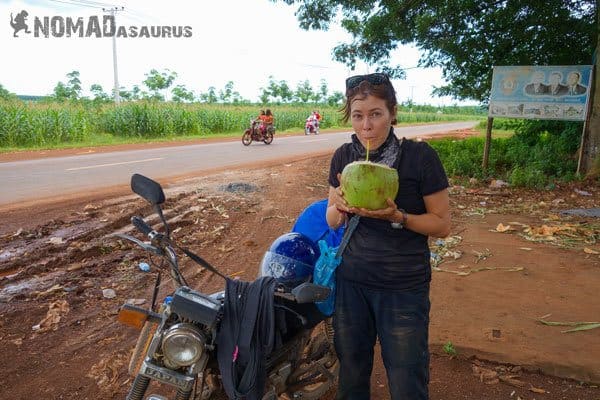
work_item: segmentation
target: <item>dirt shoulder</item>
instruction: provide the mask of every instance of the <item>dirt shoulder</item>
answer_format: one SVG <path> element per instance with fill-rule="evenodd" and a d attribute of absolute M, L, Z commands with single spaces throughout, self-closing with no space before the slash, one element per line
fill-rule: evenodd
<path fill-rule="evenodd" d="M 598 321 L 600 298 L 596 293 L 600 283 L 600 220 L 565 216 L 559 210 L 600 207 L 600 188 L 569 185 L 550 192 L 496 189 L 475 182 L 471 187 L 452 186 L 451 195 L 453 225 L 452 234 L 443 241 L 431 240 L 432 249 L 438 256 L 433 274 L 430 340 L 433 351 L 430 388 L 432 400 L 479 399 L 600 399 L 598 387 L 577 382 L 600 382 L 600 329 L 562 333 L 571 327 L 543 325 L 539 319 L 557 322 Z M 149 261 L 145 254 L 110 236 L 116 232 L 129 232 L 131 215 L 152 216 L 152 209 L 134 195 L 71 199 L 40 210 L 34 207 L 4 216 L 0 232 L 0 350 L 9 361 L 0 379 L 0 398 L 22 399 L 39 398 L 88 399 L 123 398 L 130 380 L 126 372 L 129 353 L 133 346 L 137 332 L 116 323 L 116 309 L 129 298 L 142 303 L 151 297 L 154 273 L 140 272 L 138 262 Z M 175 237 L 229 275 L 252 281 L 263 253 L 277 236 L 289 230 L 304 206 L 327 196 L 328 155 L 307 160 L 226 171 L 166 184 L 166 216 L 171 219 Z M 220 289 L 223 282 L 208 273 L 195 269 L 186 259 L 182 269 L 196 288 L 208 292 Z M 385 373 L 378 355 L 372 379 L 373 398 L 384 400 L 387 396 Z M 450 359 L 441 348 L 451 342 L 459 355 Z M 159 299 L 169 293 L 169 283 L 161 288 Z M 115 297 L 106 296 L 104 289 L 113 289 Z M 585 190 L 590 196 L 578 194 L 574 189 Z"/>

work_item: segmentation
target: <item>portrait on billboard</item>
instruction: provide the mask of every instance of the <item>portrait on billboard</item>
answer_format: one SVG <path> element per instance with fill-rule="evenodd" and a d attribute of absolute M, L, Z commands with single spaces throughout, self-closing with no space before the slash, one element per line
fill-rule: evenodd
<path fill-rule="evenodd" d="M 572 120 L 584 120 L 589 99 L 589 88 L 591 80 L 591 66 L 498 66 L 493 69 L 492 85 L 488 115 L 502 117 L 541 119 Z"/>

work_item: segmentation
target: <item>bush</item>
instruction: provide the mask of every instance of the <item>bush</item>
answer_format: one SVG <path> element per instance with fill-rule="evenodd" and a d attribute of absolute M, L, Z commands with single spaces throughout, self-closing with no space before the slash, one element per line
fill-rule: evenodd
<path fill-rule="evenodd" d="M 483 171 L 481 165 L 483 154 L 484 138 L 472 138 L 460 141 L 448 139 L 432 141 L 432 146 L 437 150 L 449 176 L 467 176 L 481 178 L 496 177 L 507 181 L 514 185 L 541 189 L 556 181 L 570 181 L 578 178 L 575 174 L 577 163 L 576 156 L 582 127 L 581 123 L 558 121 L 536 121 L 522 120 L 517 126 L 515 135 L 509 138 L 496 139 L 492 140 L 488 165 L 488 170 Z"/>

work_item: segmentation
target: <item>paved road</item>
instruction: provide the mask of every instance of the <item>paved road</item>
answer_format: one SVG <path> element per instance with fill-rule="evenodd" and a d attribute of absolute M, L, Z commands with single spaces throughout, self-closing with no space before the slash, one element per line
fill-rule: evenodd
<path fill-rule="evenodd" d="M 271 146 L 253 142 L 250 146 L 243 146 L 240 141 L 157 148 L 142 150 L 115 152 L 0 163 L 0 180 L 3 189 L 0 193 L 0 206 L 43 198 L 66 195 L 118 185 L 127 185 L 132 174 L 139 173 L 158 179 L 184 175 L 209 169 L 221 168 L 284 158 L 296 158 L 320 152 L 331 151 L 349 140 L 350 132 L 324 134 L 317 136 L 300 136 L 276 137 Z M 396 134 L 401 137 L 412 137 L 432 134 L 473 127 L 477 122 L 457 122 L 443 124 L 396 128 Z"/>

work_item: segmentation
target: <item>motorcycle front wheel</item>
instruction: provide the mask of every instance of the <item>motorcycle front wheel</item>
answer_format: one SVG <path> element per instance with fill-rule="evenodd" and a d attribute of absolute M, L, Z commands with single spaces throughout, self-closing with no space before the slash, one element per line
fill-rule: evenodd
<path fill-rule="evenodd" d="M 273 134 L 270 132 L 266 132 L 263 141 L 267 145 L 272 143 L 273 139 Z"/>
<path fill-rule="evenodd" d="M 250 145 L 252 142 L 252 137 L 251 132 L 247 131 L 243 133 L 242 139 L 242 143 L 246 146 Z"/>
<path fill-rule="evenodd" d="M 333 335 L 332 318 L 327 318 L 313 329 L 311 336 L 305 347 L 301 364 L 297 366 L 288 379 L 288 387 L 287 394 L 292 398 L 301 398 L 304 400 L 316 400 L 322 398 L 326 393 L 334 388 L 338 377 L 339 369 L 339 362 L 336 355 L 333 343 Z"/>

